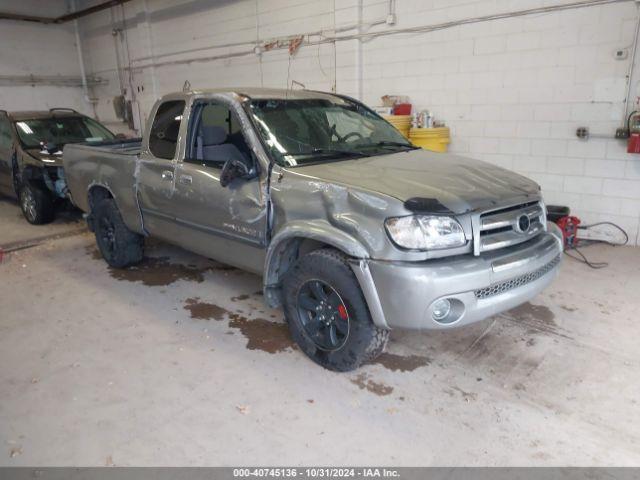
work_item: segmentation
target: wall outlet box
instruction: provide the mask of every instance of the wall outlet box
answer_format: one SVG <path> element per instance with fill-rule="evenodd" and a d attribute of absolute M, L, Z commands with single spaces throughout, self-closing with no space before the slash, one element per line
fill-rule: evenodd
<path fill-rule="evenodd" d="M 624 128 L 619 128 L 616 130 L 615 137 L 617 139 L 628 139 L 630 135 L 630 133 L 628 129 Z"/>
<path fill-rule="evenodd" d="M 616 49 L 614 52 L 614 58 L 617 60 L 624 60 L 628 58 L 628 56 L 629 52 L 627 48 L 624 48 L 620 49 Z"/>
<path fill-rule="evenodd" d="M 396 15 L 394 14 L 388 14 L 385 21 L 387 25 L 395 25 L 396 21 Z"/>
<path fill-rule="evenodd" d="M 578 127 L 576 131 L 576 136 L 581 139 L 585 140 L 589 138 L 590 133 L 588 128 L 586 127 Z"/>

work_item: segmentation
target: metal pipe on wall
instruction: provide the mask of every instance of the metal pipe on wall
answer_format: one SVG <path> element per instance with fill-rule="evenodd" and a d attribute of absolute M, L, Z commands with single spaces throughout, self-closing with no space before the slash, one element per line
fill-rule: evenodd
<path fill-rule="evenodd" d="M 71 13 L 56 17 L 43 17 L 5 12 L 0 12 L 0 20 L 8 20 L 32 22 L 46 24 L 60 24 L 79 19 L 83 17 L 106 9 L 121 4 L 131 1 L 132 0 L 110 0 L 86 9 L 75 11 Z"/>
<path fill-rule="evenodd" d="M 632 84 L 635 61 L 637 54 L 638 41 L 640 36 L 640 7 L 637 3 L 638 15 L 634 37 L 631 56 L 627 76 L 627 82 L 624 102 L 625 102 L 624 114 L 622 120 L 622 127 L 626 129 L 628 117 L 630 111 L 629 105 L 630 103 L 630 96 Z"/>
<path fill-rule="evenodd" d="M 77 52 L 82 82 L 83 94 L 85 102 L 88 103 L 92 111 L 94 118 L 97 118 L 96 103 L 89 97 L 89 86 L 88 86 L 83 52 L 82 51 L 82 47 L 78 21 L 76 17 L 73 21 Z M 71 6 L 73 11 L 76 11 L 76 0 L 71 0 Z"/>
<path fill-rule="evenodd" d="M 370 32 L 359 32 L 348 35 L 338 35 L 331 37 L 322 36 L 322 32 L 303 33 L 296 35 L 305 37 L 303 45 L 311 46 L 329 43 L 362 39 L 372 39 L 385 36 L 405 34 L 426 33 L 455 27 L 457 26 L 510 18 L 584 8 L 595 6 L 636 1 L 634 0 L 584 0 L 576 2 L 495 14 L 451 21 L 444 23 Z M 201 57 L 192 57 L 185 59 L 173 60 L 152 63 L 154 67 L 212 61 L 246 56 L 254 53 L 254 44 L 250 42 L 239 42 L 234 44 L 216 45 L 198 48 L 197 50 L 211 50 L 225 47 L 251 45 L 251 49 L 244 50 L 237 52 Z M 141 70 L 151 66 L 151 64 L 135 65 L 132 70 Z M 275 46 L 271 50 L 278 50 L 288 48 L 284 41 L 282 46 Z M 184 51 L 165 54 L 162 56 L 171 56 L 188 52 Z M 313 36 L 320 36 L 319 40 L 308 40 Z M 148 58 L 136 58 L 134 62 L 145 60 Z M 338 28 L 337 31 L 343 31 L 348 28 Z"/>
<path fill-rule="evenodd" d="M 81 87 L 83 84 L 83 79 L 77 76 L 57 75 L 0 75 L 0 85 L 5 86 L 22 86 L 26 85 L 30 86 L 41 85 L 65 87 Z M 97 77 L 87 76 L 86 81 L 88 85 L 106 84 L 105 80 Z"/>
<path fill-rule="evenodd" d="M 357 98 L 362 101 L 363 98 L 363 85 L 364 69 L 363 48 L 362 39 L 357 39 L 356 56 L 356 86 Z M 364 9 L 363 4 L 363 0 L 358 0 L 357 7 L 357 15 L 358 33 L 362 34 L 363 11 Z"/>

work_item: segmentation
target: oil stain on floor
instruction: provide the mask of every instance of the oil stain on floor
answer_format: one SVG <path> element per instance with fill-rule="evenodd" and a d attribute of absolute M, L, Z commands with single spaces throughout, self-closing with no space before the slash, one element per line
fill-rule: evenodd
<path fill-rule="evenodd" d="M 203 302 L 201 302 L 199 298 L 195 297 L 195 298 L 186 299 L 184 308 L 190 312 L 191 318 L 195 319 L 210 320 L 208 319 L 222 320 L 228 312 L 227 310 L 214 304 Z"/>
<path fill-rule="evenodd" d="M 202 301 L 199 297 L 193 297 L 185 300 L 184 309 L 189 311 L 191 318 L 201 320 L 212 320 L 221 321 L 225 319 L 229 319 L 229 327 L 238 330 L 247 340 L 246 348 L 250 350 L 258 350 L 273 354 L 298 348 L 291 338 L 287 325 L 283 323 L 278 323 L 261 318 L 250 319 L 212 303 Z M 388 353 L 384 353 L 373 362 L 393 371 L 407 372 L 431 364 L 431 358 L 415 355 L 404 356 Z M 393 392 L 393 387 L 371 379 L 367 373 L 361 373 L 349 380 L 361 389 L 379 396 L 387 396 Z"/>
<path fill-rule="evenodd" d="M 278 323 L 262 318 L 250 319 L 242 315 L 230 311 L 215 304 L 202 301 L 199 297 L 185 299 L 184 309 L 190 312 L 191 318 L 202 320 L 215 320 L 219 321 L 228 318 L 230 327 L 238 330 L 248 339 L 247 348 L 251 350 L 260 350 L 270 353 L 275 353 L 298 348 L 291 338 L 287 325 L 283 323 Z M 405 356 L 384 352 L 371 363 L 380 365 L 391 371 L 411 372 L 421 367 L 427 366 L 432 362 L 429 357 L 417 355 L 409 355 Z M 232 297 L 231 301 L 239 299 L 239 297 Z"/>
<path fill-rule="evenodd" d="M 537 305 L 527 302 L 519 306 L 506 312 L 504 316 L 530 329 L 532 333 L 539 332 L 552 334 L 567 338 L 571 338 L 564 334 L 554 320 L 556 315 L 547 307 L 543 305 Z"/>
<path fill-rule="evenodd" d="M 296 349 L 294 342 L 291 340 L 287 326 L 282 323 L 276 323 L 262 318 L 248 319 L 237 314 L 231 314 L 230 319 L 229 326 L 239 330 L 248 340 L 246 347 L 250 350 L 261 350 L 272 354 L 290 349 Z"/>
<path fill-rule="evenodd" d="M 359 373 L 355 378 L 351 379 L 351 382 L 362 390 L 366 390 L 379 396 L 387 396 L 393 392 L 393 387 L 380 382 L 376 382 L 370 379 L 366 373 Z"/>
<path fill-rule="evenodd" d="M 222 265 L 212 261 L 208 261 L 209 265 L 200 267 L 195 265 L 188 265 L 170 262 L 169 257 L 145 257 L 141 263 L 124 269 L 119 269 L 108 267 L 109 274 L 114 278 L 122 281 L 139 282 L 147 286 L 166 286 L 179 280 L 194 281 L 192 282 L 202 283 L 206 272 L 221 270 L 235 270 L 234 268 Z M 87 248 L 87 252 L 95 259 L 102 259 L 100 252 L 93 246 Z"/>
<path fill-rule="evenodd" d="M 224 308 L 211 303 L 201 301 L 198 297 L 186 299 L 184 308 L 190 312 L 192 319 L 218 320 L 229 319 L 229 326 L 240 331 L 247 340 L 246 348 L 250 350 L 259 350 L 273 354 L 297 347 L 291 339 L 286 324 L 273 322 L 262 318 L 250 319 L 239 314 L 231 312 Z"/>
<path fill-rule="evenodd" d="M 204 281 L 204 273 L 213 269 L 210 267 L 199 268 L 180 264 L 174 264 L 170 262 L 168 257 L 146 257 L 140 264 L 123 269 L 119 269 L 109 268 L 109 272 L 112 277 L 118 280 L 126 280 L 132 282 L 140 282 L 147 286 L 165 286 L 180 280 L 185 280 L 200 283 Z"/>
<path fill-rule="evenodd" d="M 380 365 L 392 371 L 410 372 L 422 367 L 427 366 L 431 363 L 431 359 L 428 357 L 416 355 L 409 355 L 405 356 L 384 352 L 371 363 Z"/>

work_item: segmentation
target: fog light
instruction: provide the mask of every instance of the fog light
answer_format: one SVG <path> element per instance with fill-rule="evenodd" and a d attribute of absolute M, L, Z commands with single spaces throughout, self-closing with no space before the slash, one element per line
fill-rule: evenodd
<path fill-rule="evenodd" d="M 449 315 L 451 311 L 451 304 L 449 300 L 445 299 L 440 299 L 433 304 L 432 313 L 433 319 L 437 321 L 441 321 Z"/>

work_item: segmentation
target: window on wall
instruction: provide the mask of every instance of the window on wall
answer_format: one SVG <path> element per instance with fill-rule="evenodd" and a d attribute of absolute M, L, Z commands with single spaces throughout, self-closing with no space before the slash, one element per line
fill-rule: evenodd
<path fill-rule="evenodd" d="M 165 159 L 172 159 L 175 157 L 180 127 L 185 106 L 185 102 L 180 100 L 178 101 L 168 101 L 162 104 L 158 109 L 151 128 L 149 142 L 149 149 L 154 156 Z"/>

